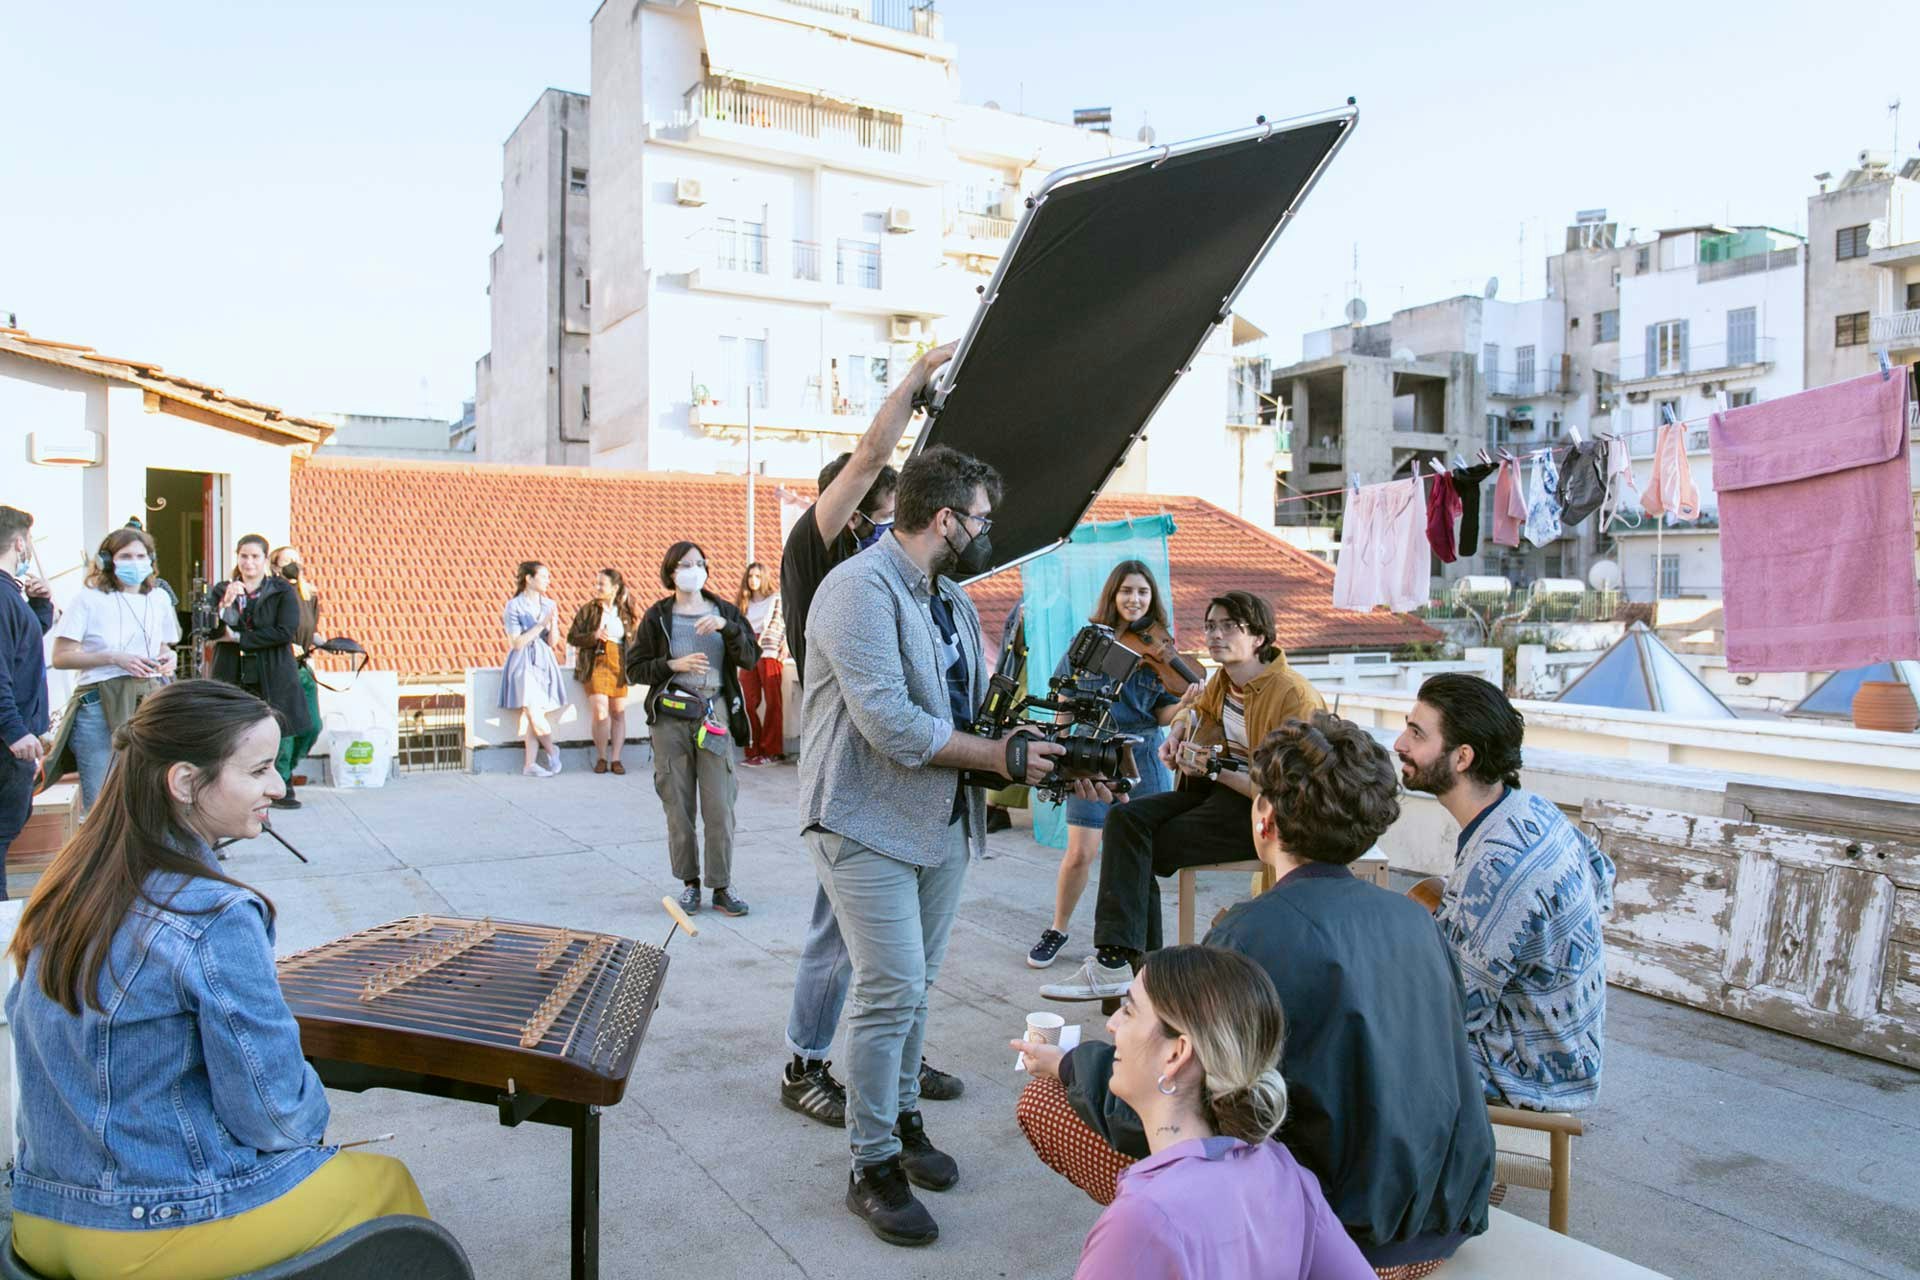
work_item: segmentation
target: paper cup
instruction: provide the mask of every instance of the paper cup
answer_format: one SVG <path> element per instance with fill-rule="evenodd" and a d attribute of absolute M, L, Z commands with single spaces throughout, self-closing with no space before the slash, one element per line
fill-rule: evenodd
<path fill-rule="evenodd" d="M 1031 1042 L 1057 1045 L 1061 1043 L 1065 1020 L 1061 1015 L 1049 1012 L 1034 1012 L 1027 1015 L 1025 1031 L 1022 1038 Z M 1017 1056 L 1015 1067 L 1016 1071 L 1025 1071 L 1027 1067 L 1025 1054 Z"/>

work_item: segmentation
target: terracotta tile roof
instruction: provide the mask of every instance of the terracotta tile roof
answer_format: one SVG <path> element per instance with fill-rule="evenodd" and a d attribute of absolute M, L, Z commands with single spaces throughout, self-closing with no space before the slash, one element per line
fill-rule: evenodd
<path fill-rule="evenodd" d="M 661 596 L 656 571 L 669 545 L 686 536 L 703 543 L 717 590 L 730 594 L 746 564 L 744 477 L 320 456 L 294 470 L 290 534 L 324 600 L 327 631 L 360 639 L 378 667 L 417 676 L 500 664 L 505 653 L 499 614 L 513 587 L 513 567 L 524 558 L 548 563 L 563 622 L 586 599 L 600 566 L 618 567 L 644 605 Z M 1438 634 L 1411 617 L 1333 611 L 1330 567 L 1202 500 L 1181 497 L 1123 496 L 1099 499 L 1092 516 L 1102 520 L 1168 512 L 1179 527 L 1171 541 L 1176 625 L 1184 637 L 1198 637 L 1207 599 L 1235 585 L 1259 592 L 1275 604 L 1284 647 L 1304 652 L 1385 647 L 1438 640 Z M 765 480 L 756 489 L 756 550 L 777 573 L 780 522 L 778 487 L 812 497 L 812 482 Z M 1017 571 L 975 586 L 984 628 L 993 641 L 1020 589 Z"/>
<path fill-rule="evenodd" d="M 319 445 L 335 432 L 332 423 L 296 416 L 274 406 L 230 394 L 221 388 L 169 373 L 153 362 L 104 355 L 87 346 L 34 337 L 24 330 L 0 327 L 0 351 L 45 363 L 139 387 L 198 420 L 283 444 Z"/>

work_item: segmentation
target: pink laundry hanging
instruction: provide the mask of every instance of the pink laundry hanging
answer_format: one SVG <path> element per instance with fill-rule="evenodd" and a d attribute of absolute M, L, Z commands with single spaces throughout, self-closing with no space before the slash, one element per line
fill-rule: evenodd
<path fill-rule="evenodd" d="M 1526 520 L 1528 511 L 1520 475 L 1520 464 L 1516 459 L 1508 458 L 1501 461 L 1494 493 L 1492 544 L 1518 548 L 1521 538 L 1521 530 Z"/>
<path fill-rule="evenodd" d="M 1719 495 L 1728 668 L 1735 672 L 1844 670 L 1879 662 L 1920 658 L 1920 595 L 1914 573 L 1914 516 L 1909 488 L 1906 375 L 1872 374 L 1785 398 L 1713 415 L 1710 428 L 1714 486 Z"/>
<path fill-rule="evenodd" d="M 1430 603 L 1429 551 L 1424 481 L 1416 479 L 1365 486 L 1348 498 L 1333 592 L 1335 608 L 1366 612 L 1383 603 L 1399 613 Z"/>
<path fill-rule="evenodd" d="M 1693 479 L 1685 444 L 1685 428 L 1681 423 L 1668 422 L 1659 428 L 1649 484 L 1642 498 L 1642 508 L 1648 516 L 1670 515 L 1669 526 L 1677 520 L 1690 522 L 1698 518 L 1701 510 L 1697 486 Z"/>

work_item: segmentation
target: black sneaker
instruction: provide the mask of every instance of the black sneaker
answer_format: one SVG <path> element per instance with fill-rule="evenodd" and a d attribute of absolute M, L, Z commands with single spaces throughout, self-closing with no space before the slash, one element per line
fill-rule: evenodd
<path fill-rule="evenodd" d="M 1027 960 L 1028 966 L 1038 969 L 1049 967 L 1056 959 L 1061 949 L 1068 940 L 1068 935 L 1048 927 L 1043 933 L 1038 943 L 1030 950 Z"/>
<path fill-rule="evenodd" d="M 914 1197 L 899 1155 L 878 1164 L 866 1166 L 850 1173 L 846 1202 L 850 1211 L 864 1220 L 876 1236 L 887 1243 L 902 1246 L 922 1246 L 938 1240 L 939 1229 L 930 1212 Z"/>
<path fill-rule="evenodd" d="M 283 796 L 273 799 L 270 803 L 272 808 L 282 810 L 297 810 L 302 808 L 302 803 L 290 788 Z"/>
<path fill-rule="evenodd" d="M 713 889 L 711 901 L 715 910 L 728 917 L 741 917 L 749 914 L 749 907 L 745 902 L 734 895 L 726 888 Z"/>
<path fill-rule="evenodd" d="M 685 885 L 682 893 L 679 897 L 679 904 L 683 911 L 689 914 L 698 912 L 701 908 L 701 893 L 700 886 L 696 883 L 690 883 Z"/>
<path fill-rule="evenodd" d="M 796 1063 L 790 1062 L 782 1071 L 781 1099 L 784 1106 L 809 1118 L 837 1129 L 845 1128 L 846 1110 L 846 1087 L 830 1074 L 828 1061 L 808 1062 L 803 1068 L 796 1070 Z"/>
<path fill-rule="evenodd" d="M 926 1135 L 922 1116 L 917 1111 L 899 1115 L 894 1131 L 902 1142 L 901 1163 L 908 1180 L 915 1186 L 932 1191 L 943 1191 L 954 1185 L 958 1177 L 957 1163 L 951 1156 L 936 1149 Z"/>
<path fill-rule="evenodd" d="M 964 1082 L 957 1077 L 934 1068 L 923 1057 L 920 1074 L 920 1097 L 927 1100 L 946 1101 L 958 1099 L 964 1092 Z"/>
<path fill-rule="evenodd" d="M 989 806 L 987 810 L 986 823 L 986 833 L 991 834 L 1012 829 L 1013 825 L 1010 814 L 1007 809 L 997 806 Z"/>

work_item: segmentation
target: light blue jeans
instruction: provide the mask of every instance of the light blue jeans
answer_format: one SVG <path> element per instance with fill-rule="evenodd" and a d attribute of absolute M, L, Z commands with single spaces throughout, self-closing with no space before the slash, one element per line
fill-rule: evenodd
<path fill-rule="evenodd" d="M 112 760 L 112 733 L 107 724 L 103 708 L 97 695 L 77 708 L 69 745 L 75 757 L 79 775 L 83 810 L 90 811 L 102 787 Z"/>
<path fill-rule="evenodd" d="M 852 978 L 852 963 L 824 886 L 817 885 L 811 919 L 798 965 L 785 1040 L 789 1052 L 812 1061 L 828 1058 Z"/>
<path fill-rule="evenodd" d="M 936 867 L 915 867 L 838 834 L 815 830 L 804 835 L 818 876 L 831 902 L 853 965 L 846 1068 L 848 1133 L 855 1169 L 884 1162 L 902 1150 L 894 1129 L 899 1115 L 918 1110 L 920 1065 L 930 991 L 942 963 L 961 896 L 968 859 L 964 821 L 950 824 L 943 863 Z"/>

